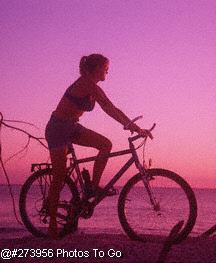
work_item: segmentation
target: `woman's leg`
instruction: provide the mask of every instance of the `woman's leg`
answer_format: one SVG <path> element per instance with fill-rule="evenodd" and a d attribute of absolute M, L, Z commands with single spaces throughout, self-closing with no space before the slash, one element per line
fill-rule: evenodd
<path fill-rule="evenodd" d="M 66 172 L 66 155 L 67 147 L 63 148 L 54 149 L 50 150 L 50 153 L 53 170 L 53 179 L 49 189 L 48 198 L 48 204 L 50 217 L 49 232 L 49 236 L 53 239 L 59 238 L 58 237 L 58 230 L 56 218 L 57 208 L 57 206 L 62 185 L 64 181 Z"/>
<path fill-rule="evenodd" d="M 91 130 L 85 128 L 85 130 L 80 134 L 79 138 L 71 140 L 73 141 L 71 142 L 79 145 L 96 148 L 99 152 L 97 156 L 98 158 L 102 157 L 106 154 L 110 154 L 112 147 L 112 143 L 105 137 Z M 101 176 L 104 170 L 108 160 L 108 158 L 100 158 L 102 159 L 97 159 L 94 164 L 93 171 L 93 184 L 98 187 L 100 180 Z"/>
<path fill-rule="evenodd" d="M 50 150 L 51 159 L 53 170 L 53 180 L 50 187 L 48 195 L 49 211 L 50 217 L 49 232 L 49 236 L 54 239 L 58 239 L 58 230 L 56 218 L 57 206 L 62 185 L 64 181 L 66 172 L 66 161 L 67 147 L 55 149 Z M 79 145 L 84 146 L 91 147 L 95 148 L 99 150 L 98 156 L 99 158 L 106 154 L 110 153 L 112 147 L 112 143 L 105 137 L 91 130 L 87 129 L 83 127 L 83 131 L 82 132 L 77 139 L 73 139 L 72 142 Z M 103 158 L 95 161 L 93 171 L 93 185 L 98 186 L 102 174 L 106 165 L 108 158 Z"/>

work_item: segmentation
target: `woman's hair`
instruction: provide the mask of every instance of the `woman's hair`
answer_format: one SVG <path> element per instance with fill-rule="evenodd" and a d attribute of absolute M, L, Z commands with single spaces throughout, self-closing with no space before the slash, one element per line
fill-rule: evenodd
<path fill-rule="evenodd" d="M 106 63 L 109 62 L 108 58 L 107 58 L 100 54 L 92 54 L 88 56 L 84 56 L 81 58 L 79 67 L 80 73 L 82 76 L 86 75 L 88 73 L 92 73 L 98 66 L 102 66 Z"/>

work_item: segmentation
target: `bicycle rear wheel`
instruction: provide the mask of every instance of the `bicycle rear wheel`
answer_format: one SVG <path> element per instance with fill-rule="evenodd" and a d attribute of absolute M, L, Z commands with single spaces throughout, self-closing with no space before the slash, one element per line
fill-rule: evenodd
<path fill-rule="evenodd" d="M 155 242 L 161 242 L 165 241 L 170 233 L 171 229 L 179 222 L 183 220 L 184 224 L 179 232 L 173 241 L 173 243 L 178 243 L 185 239 L 191 231 L 195 223 L 197 215 L 197 204 L 195 196 L 190 186 L 183 178 L 171 171 L 160 169 L 149 169 L 147 172 L 150 188 L 158 205 L 157 209 L 154 209 L 147 191 L 144 185 L 141 174 L 136 175 L 129 180 L 120 193 L 118 204 L 118 212 L 121 225 L 130 238 L 135 240 Z"/>
<path fill-rule="evenodd" d="M 20 212 L 22 220 L 27 229 L 35 236 L 40 237 L 48 237 L 48 229 L 50 217 L 48 211 L 48 204 L 47 199 L 49 187 L 53 177 L 52 173 L 52 169 L 43 169 L 45 170 L 40 170 L 32 174 L 27 180 L 23 186 L 21 190 L 20 196 L 19 203 Z M 71 230 L 72 233 L 78 226 L 78 216 L 75 215 L 76 207 L 79 200 L 79 195 L 76 187 L 73 181 L 67 176 L 64 185 L 61 191 L 58 205 L 57 214 L 57 219 L 58 227 L 61 233 L 66 225 L 68 229 L 68 223 L 70 220 Z"/>

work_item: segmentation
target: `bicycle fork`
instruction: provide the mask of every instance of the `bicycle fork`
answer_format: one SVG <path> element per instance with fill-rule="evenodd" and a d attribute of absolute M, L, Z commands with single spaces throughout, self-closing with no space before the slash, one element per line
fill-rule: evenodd
<path fill-rule="evenodd" d="M 144 185 L 144 187 L 145 187 L 149 197 L 149 199 L 154 211 L 158 213 L 157 214 L 159 217 L 161 214 L 160 209 L 160 205 L 159 200 L 158 202 L 153 192 L 149 182 L 151 180 L 155 180 L 150 178 L 149 177 L 146 172 L 143 168 L 142 166 L 142 169 L 139 169 L 142 175 L 142 181 Z"/>
<path fill-rule="evenodd" d="M 142 176 L 142 180 L 145 188 L 146 188 L 150 201 L 151 205 L 152 203 L 153 209 L 154 211 L 158 212 L 158 215 L 161 215 L 160 210 L 160 205 L 158 201 L 156 199 L 149 183 L 150 179 L 146 172 L 146 171 L 142 165 L 140 163 L 136 152 L 134 146 L 130 140 L 130 148 L 132 149 L 132 153 L 134 160 L 135 164 L 137 168 L 141 174 Z"/>

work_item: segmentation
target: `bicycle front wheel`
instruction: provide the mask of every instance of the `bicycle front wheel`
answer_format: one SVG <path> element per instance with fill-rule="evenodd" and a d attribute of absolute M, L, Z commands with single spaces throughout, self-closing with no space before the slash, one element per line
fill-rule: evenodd
<path fill-rule="evenodd" d="M 21 190 L 20 196 L 19 203 L 20 212 L 22 220 L 27 229 L 35 236 L 40 237 L 47 237 L 49 224 L 50 219 L 48 209 L 48 191 L 53 177 L 52 173 L 52 169 L 43 169 L 45 170 L 40 170 L 32 174 L 27 180 L 23 186 Z M 79 195 L 76 187 L 73 181 L 68 177 L 67 177 L 60 193 L 59 201 L 57 209 L 57 220 L 59 231 L 64 230 L 70 219 L 71 227 L 72 227 L 71 219 L 73 219 L 73 223 L 74 231 L 78 226 L 78 217 L 70 218 L 74 215 L 70 214 L 75 211 L 74 207 L 79 201 Z"/>
<path fill-rule="evenodd" d="M 148 183 L 151 194 L 150 195 L 143 182 L 143 178 L 141 174 L 137 174 L 129 180 L 120 193 L 118 204 L 118 212 L 121 225 L 130 238 L 135 240 L 155 242 L 162 242 L 166 240 L 169 235 L 172 228 L 179 222 L 183 220 L 184 223 L 180 231 L 172 242 L 174 243 L 178 243 L 185 239 L 191 231 L 195 223 L 197 215 L 197 205 L 195 196 L 192 189 L 186 181 L 174 172 L 162 169 L 148 169 L 147 174 L 150 182 Z M 156 200 L 157 208 L 151 203 L 151 196 Z"/>

